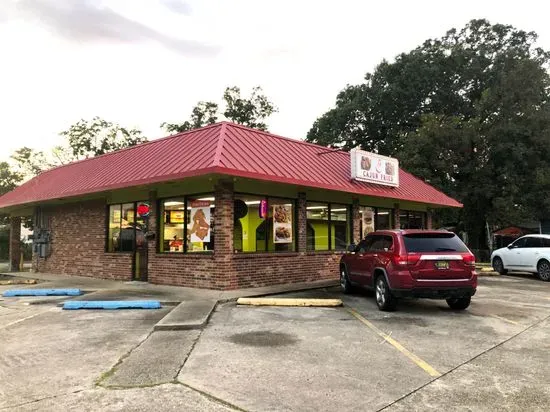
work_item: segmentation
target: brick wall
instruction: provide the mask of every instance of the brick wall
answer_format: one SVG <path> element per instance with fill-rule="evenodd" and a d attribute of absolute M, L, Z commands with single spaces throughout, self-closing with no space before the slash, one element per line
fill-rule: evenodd
<path fill-rule="evenodd" d="M 337 280 L 339 272 L 339 262 L 341 253 L 323 252 L 315 253 L 276 253 L 244 254 L 235 256 L 233 260 L 237 282 L 231 288 L 246 288 L 289 283 L 309 282 L 319 280 Z"/>
<path fill-rule="evenodd" d="M 56 273 L 122 280 L 130 280 L 132 272 L 132 255 L 128 253 L 105 253 L 106 225 L 106 206 L 104 201 L 94 201 L 92 202 L 74 203 L 43 209 L 51 231 L 51 242 L 50 257 L 43 259 L 33 255 L 33 269 L 42 272 Z"/>
<path fill-rule="evenodd" d="M 213 254 L 177 254 L 157 253 L 157 243 L 162 235 L 157 230 L 158 205 L 155 192 L 150 192 L 151 210 L 148 229 L 156 235 L 148 244 L 148 279 L 151 283 L 223 290 L 333 279 L 338 279 L 338 266 L 341 253 L 333 252 L 306 253 L 305 230 L 306 205 L 305 196 L 301 193 L 297 203 L 298 229 L 299 235 L 297 252 L 281 253 L 235 254 L 233 250 L 233 209 L 234 197 L 232 181 L 218 183 L 215 190 L 214 234 L 215 250 Z M 51 209 L 44 209 L 52 233 L 51 254 L 47 259 L 32 258 L 35 270 L 46 272 L 124 280 L 132 280 L 132 253 L 105 253 L 106 225 L 106 206 L 104 200 L 64 205 Z"/>

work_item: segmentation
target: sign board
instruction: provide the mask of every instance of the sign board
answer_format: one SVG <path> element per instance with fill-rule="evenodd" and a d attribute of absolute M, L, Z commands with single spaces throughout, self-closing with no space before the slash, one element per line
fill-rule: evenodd
<path fill-rule="evenodd" d="M 352 149 L 350 153 L 351 165 L 351 177 L 356 180 L 383 185 L 399 187 L 399 164 L 397 159 L 384 156 L 356 149 Z"/>

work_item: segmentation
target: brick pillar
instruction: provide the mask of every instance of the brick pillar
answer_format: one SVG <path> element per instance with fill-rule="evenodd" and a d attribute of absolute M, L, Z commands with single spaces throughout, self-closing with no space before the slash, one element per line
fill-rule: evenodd
<path fill-rule="evenodd" d="M 151 276 L 152 266 L 151 262 L 155 255 L 157 251 L 157 244 L 162 241 L 162 234 L 158 230 L 159 207 L 157 199 L 157 191 L 150 191 L 149 194 L 150 212 L 148 220 L 148 225 L 147 229 L 148 233 L 154 234 L 154 238 L 152 237 L 148 239 L 148 275 Z"/>
<path fill-rule="evenodd" d="M 307 217 L 306 198 L 306 194 L 302 192 L 298 193 L 297 210 L 298 239 L 297 247 L 297 251 L 302 252 L 306 252 L 307 246 Z"/>
<path fill-rule="evenodd" d="M 233 229 L 234 223 L 234 186 L 232 181 L 219 181 L 215 187 L 215 193 L 214 240 L 214 257 L 216 269 L 215 268 L 216 275 L 212 286 L 217 289 L 233 289 L 238 288 L 238 284 L 236 274 L 232 265 L 234 249 Z"/>
<path fill-rule="evenodd" d="M 9 250 L 9 270 L 12 272 L 16 272 L 20 270 L 21 256 L 21 217 L 10 217 L 10 227 Z"/>
<path fill-rule="evenodd" d="M 428 211 L 426 213 L 426 229 L 433 229 L 433 217 L 432 212 L 429 208 Z"/>
<path fill-rule="evenodd" d="M 361 239 L 361 230 L 360 232 L 361 219 L 359 201 L 358 199 L 354 199 L 352 205 L 351 213 L 352 217 L 352 242 L 357 245 Z"/>
<path fill-rule="evenodd" d="M 399 203 L 395 203 L 394 205 L 393 214 L 394 225 L 394 229 L 400 229 L 400 207 Z"/>

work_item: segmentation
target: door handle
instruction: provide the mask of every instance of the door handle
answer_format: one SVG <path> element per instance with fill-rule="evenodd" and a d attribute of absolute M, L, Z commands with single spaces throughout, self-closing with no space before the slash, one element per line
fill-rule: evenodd
<path fill-rule="evenodd" d="M 378 257 L 378 254 L 373 254 L 373 257 Z"/>

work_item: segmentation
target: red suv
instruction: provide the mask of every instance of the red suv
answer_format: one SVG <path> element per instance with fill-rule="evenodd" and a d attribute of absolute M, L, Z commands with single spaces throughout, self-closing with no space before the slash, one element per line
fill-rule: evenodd
<path fill-rule="evenodd" d="M 350 245 L 348 254 L 342 256 L 340 264 L 340 283 L 345 293 L 349 293 L 355 285 L 375 290 L 376 302 L 380 310 L 389 311 L 396 308 L 398 298 L 406 297 L 444 299 L 452 309 L 463 310 L 468 307 L 477 287 L 477 276 L 474 256 L 463 242 L 453 232 L 430 230 L 386 230 L 369 233 L 358 245 Z"/>

